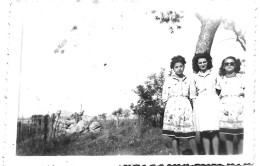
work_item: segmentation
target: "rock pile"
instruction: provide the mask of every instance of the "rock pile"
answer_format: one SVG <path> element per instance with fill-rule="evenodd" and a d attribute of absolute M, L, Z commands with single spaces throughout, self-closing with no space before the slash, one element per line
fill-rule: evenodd
<path fill-rule="evenodd" d="M 92 121 L 87 121 L 84 119 L 82 119 L 82 118 L 84 111 L 77 113 L 77 112 L 69 116 L 63 116 L 61 111 L 59 109 L 59 112 L 58 110 L 53 118 L 55 119 L 53 123 L 53 136 L 66 135 L 70 135 L 74 133 L 79 133 L 83 134 L 85 133 L 92 132 L 96 133 L 101 131 L 101 127 L 102 128 L 100 123 L 96 121 L 90 122 Z"/>

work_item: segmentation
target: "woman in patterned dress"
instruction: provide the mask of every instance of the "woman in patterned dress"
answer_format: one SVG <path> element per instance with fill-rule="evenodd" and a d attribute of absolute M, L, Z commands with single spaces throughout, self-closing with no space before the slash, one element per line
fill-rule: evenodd
<path fill-rule="evenodd" d="M 213 150 L 215 155 L 219 154 L 218 153 L 219 147 L 219 137 L 218 133 L 219 127 L 219 116 L 218 118 L 219 110 L 219 100 L 218 96 L 216 92 L 216 88 L 217 74 L 212 73 L 212 58 L 209 53 L 202 53 L 196 54 L 193 58 L 193 67 L 194 75 L 193 86 L 191 86 L 191 97 L 193 100 L 193 106 L 195 121 L 196 130 L 201 137 L 200 137 L 202 141 L 204 149 L 205 154 L 208 155 L 210 154 L 210 146 L 212 141 Z"/>
<path fill-rule="evenodd" d="M 241 154 L 243 149 L 243 137 L 244 133 L 243 122 L 244 97 L 244 90 L 245 88 L 243 82 L 243 76 L 239 73 L 241 64 L 240 60 L 234 57 L 230 56 L 223 60 L 220 69 L 220 78 L 218 79 L 217 88 L 219 90 L 220 102 L 220 119 L 219 123 L 220 127 L 220 138 L 225 142 L 227 154 L 234 154 L 235 145 L 237 146 L 238 154 Z"/>
<path fill-rule="evenodd" d="M 186 60 L 181 56 L 174 56 L 171 61 L 170 67 L 173 71 L 173 73 L 170 77 L 166 78 L 163 87 L 162 100 L 167 103 L 165 109 L 163 127 L 163 135 L 166 135 L 172 138 L 172 143 L 173 149 L 175 154 L 180 154 L 179 138 L 185 138 L 189 139 L 189 143 L 192 149 L 193 154 L 197 154 L 197 147 L 195 139 L 195 131 L 193 119 L 193 114 L 191 104 L 189 100 L 189 94 L 191 81 L 183 73 L 185 66 Z"/>

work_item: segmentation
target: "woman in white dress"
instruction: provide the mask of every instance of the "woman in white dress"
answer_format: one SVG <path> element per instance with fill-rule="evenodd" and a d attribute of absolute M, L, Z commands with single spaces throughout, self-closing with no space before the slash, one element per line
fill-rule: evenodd
<path fill-rule="evenodd" d="M 212 72 L 212 58 L 209 53 L 205 52 L 205 53 L 196 54 L 193 58 L 193 69 L 194 73 L 193 83 L 191 87 L 191 97 L 193 100 L 193 105 L 195 121 L 196 130 L 201 137 L 204 149 L 205 154 L 208 155 L 210 154 L 210 146 L 212 141 L 213 152 L 217 156 L 219 149 L 219 137 L 218 133 L 219 129 L 219 98 L 216 91 L 216 87 L 217 75 Z"/>
<path fill-rule="evenodd" d="M 172 75 L 166 78 L 163 86 L 162 99 L 165 102 L 167 102 L 165 109 L 163 127 L 163 135 L 166 135 L 172 138 L 172 143 L 173 149 L 175 154 L 180 154 L 179 138 L 187 138 L 194 154 L 198 154 L 197 149 L 195 138 L 195 133 L 193 113 L 191 105 L 189 98 L 189 95 L 191 80 L 183 74 L 184 69 L 186 61 L 182 56 L 176 56 L 172 58 L 170 66 L 173 71 Z"/>
<path fill-rule="evenodd" d="M 223 60 L 220 69 L 220 73 L 219 71 L 220 77 L 218 78 L 217 89 L 219 90 L 220 104 L 220 119 L 219 123 L 220 127 L 220 138 L 225 142 L 227 154 L 234 154 L 234 149 L 238 149 L 238 154 L 241 154 L 243 149 L 243 140 L 244 130 L 243 126 L 244 114 L 244 90 L 245 88 L 243 79 L 243 75 L 239 73 L 241 64 L 240 60 L 234 57 L 230 56 Z"/>

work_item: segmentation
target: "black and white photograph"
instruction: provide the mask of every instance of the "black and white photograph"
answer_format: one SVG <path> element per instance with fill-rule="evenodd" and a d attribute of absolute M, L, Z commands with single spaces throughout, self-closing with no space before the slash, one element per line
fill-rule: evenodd
<path fill-rule="evenodd" d="M 97 165 L 101 164 L 112 165 L 162 165 L 229 164 L 253 164 L 255 155 L 256 123 L 256 69 L 257 65 L 256 58 L 255 34 L 257 2 L 250 0 L 198 0 L 194 1 L 166 0 L 74 0 L 49 2 L 17 0 L 7 5 L 7 52 L 4 59 L 6 68 L 1 71 L 4 82 L 3 93 L 5 111 L 3 115 L 5 133 L 4 137 L 6 156 L 4 162 L 11 165 L 20 162 L 29 165 Z"/>

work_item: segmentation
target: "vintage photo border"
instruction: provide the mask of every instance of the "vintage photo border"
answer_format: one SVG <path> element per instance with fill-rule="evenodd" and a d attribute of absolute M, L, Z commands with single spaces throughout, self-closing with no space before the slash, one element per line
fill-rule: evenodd
<path fill-rule="evenodd" d="M 256 154 L 255 143 L 257 127 L 256 129 L 257 120 L 256 111 L 251 113 L 247 113 L 245 119 L 249 119 L 246 126 L 251 126 L 252 128 L 245 127 L 245 143 L 249 146 L 245 146 L 243 155 L 223 156 L 156 156 L 89 156 L 37 156 L 30 157 L 16 156 L 16 129 L 18 101 L 19 96 L 18 92 L 19 87 L 21 60 L 19 54 L 22 48 L 19 41 L 20 35 L 19 30 L 20 24 L 19 20 L 13 20 L 9 17 L 16 8 L 17 2 L 11 2 L 7 4 L 8 11 L 7 20 L 8 20 L 7 27 L 7 47 L 6 52 L 4 55 L 4 62 L 0 62 L 6 67 L 0 72 L 3 73 L 5 77 L 0 79 L 4 86 L 3 89 L 1 105 L 5 113 L 1 116 L 3 124 L 3 152 L 2 157 L 3 161 L 3 165 L 11 165 L 21 163 L 28 165 L 78 165 L 76 164 L 85 165 L 97 165 L 101 164 L 110 165 L 159 165 L 178 164 L 183 165 L 190 164 L 188 165 L 203 164 L 223 164 L 221 165 L 233 164 L 238 165 L 253 164 Z M 257 76 L 259 58 L 256 57 L 257 51 L 257 34 L 257 12 L 259 13 L 257 1 L 249 1 L 249 5 L 252 5 L 252 9 L 247 13 L 250 17 L 249 23 L 250 23 L 249 27 L 247 30 L 247 52 L 246 73 L 251 73 L 246 75 L 248 81 L 246 87 L 246 97 L 247 101 L 246 110 L 256 110 L 258 104 L 256 96 L 257 84 L 256 80 Z M 26 2 L 29 3 L 36 3 L 34 2 Z"/>

